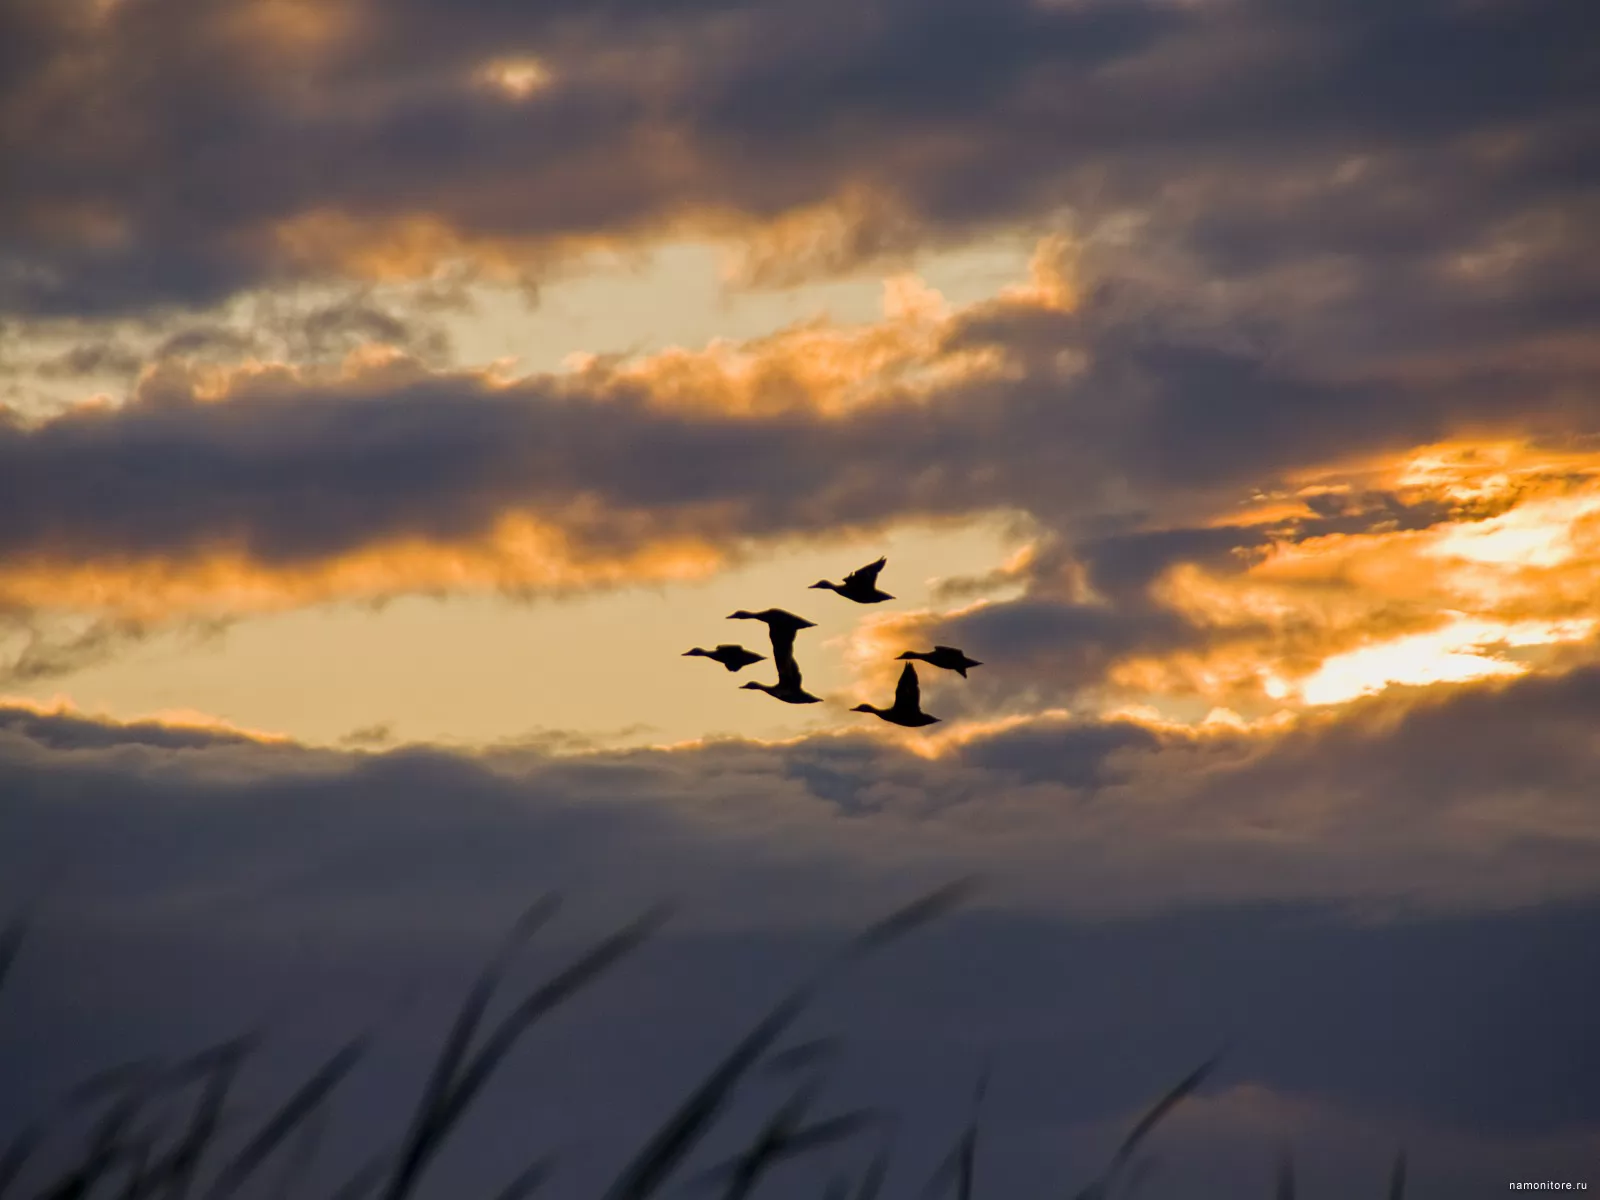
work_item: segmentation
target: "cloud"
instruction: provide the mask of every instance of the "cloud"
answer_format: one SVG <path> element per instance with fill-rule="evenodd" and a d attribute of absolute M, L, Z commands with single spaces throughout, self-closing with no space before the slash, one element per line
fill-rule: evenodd
<path fill-rule="evenodd" d="M 360 748 L 380 747 L 393 741 L 393 737 L 391 725 L 380 723 L 351 730 L 340 739 L 340 746 Z"/>
<path fill-rule="evenodd" d="M 78 711 L 66 700 L 43 706 L 14 698 L 0 697 L 0 730 L 14 740 L 10 744 L 13 750 L 28 744 L 47 752 L 60 753 L 130 746 L 143 746 L 163 750 L 209 749 L 277 742 L 288 744 L 280 737 L 241 729 L 216 718 L 196 713 L 170 713 L 139 720 L 120 722 Z"/>
<path fill-rule="evenodd" d="M 1094 218 L 1149 212 L 1217 277 L 1311 276 L 1347 257 L 1403 292 L 1429 288 L 1428 272 L 1453 260 L 1490 295 L 1509 277 L 1535 293 L 1547 324 L 1592 318 L 1593 283 L 1565 250 L 1585 238 L 1584 146 L 1596 99 L 1582 53 L 1583 0 L 1464 7 L 1438 0 L 1398 5 L 1006 3 L 702 4 L 507 7 L 405 3 L 374 14 L 355 4 L 243 0 L 224 11 L 185 3 L 91 5 L 12 5 L 10 44 L 25 47 L 0 102 L 13 177 L 2 302 L 13 312 L 92 314 L 214 302 L 236 291 L 296 278 L 421 276 L 462 255 L 514 278 L 571 249 L 676 230 L 755 236 L 750 277 L 771 280 L 1047 216 L 1065 203 Z M 538 89 L 484 87 L 507 63 L 538 64 Z M 1424 308 L 1404 331 L 1446 330 Z M 813 215 L 834 232 L 793 235 Z"/>
<path fill-rule="evenodd" d="M 875 897 L 907 880 L 968 870 L 1000 872 L 1002 902 L 1055 913 L 1145 910 L 1185 903 L 1284 899 L 1479 907 L 1588 895 L 1600 833 L 1582 801 L 1591 752 L 1586 730 L 1600 701 L 1600 671 L 1585 666 L 1560 675 L 1483 682 L 1442 692 L 1399 692 L 1255 726 L 1220 723 L 1194 727 L 1144 718 L 1048 715 L 953 732 L 920 753 L 874 731 L 820 735 L 774 745 L 723 740 L 635 751 L 539 742 L 466 754 L 411 747 L 382 752 L 299 751 L 253 735 L 236 765 L 233 730 L 218 746 L 181 761 L 143 755 L 102 761 L 67 715 L 18 714 L 10 777 L 35 789 L 115 776 L 147 798 L 127 811 L 149 821 L 186 795 L 231 779 L 245 811 L 273 809 L 278 785 L 253 756 L 267 746 L 271 771 L 291 771 L 303 803 L 382 804 L 383 826 L 402 839 L 413 816 L 427 825 L 435 792 L 479 798 L 488 846 L 551 804 L 551 821 L 606 830 L 589 871 L 643 852 L 641 838 L 660 839 L 661 853 L 629 868 L 628 892 L 709 886 L 719 903 L 758 878 L 821 871 Z M 66 846 L 88 816 L 28 807 L 17 811 L 34 830 L 14 845 Z M 733 910 L 758 918 L 750 903 L 784 907 L 802 896 L 774 882 L 770 892 L 741 898 Z M 747 864 L 725 880 L 697 875 L 706 855 L 728 852 Z M 226 890 L 229 866 L 221 861 L 195 867 Z M 93 819 L 97 839 L 124 821 L 109 810 Z M 377 797 L 395 788 L 415 798 L 415 812 Z M 814 916 L 831 911 L 825 896 L 803 900 Z M 104 743 L 148 740 L 107 734 Z"/>
<path fill-rule="evenodd" d="M 937 643 L 963 646 L 986 665 L 960 685 L 934 672 L 935 712 L 946 717 L 1022 711 L 1040 704 L 1108 710 L 1120 704 L 1161 702 L 1195 722 L 1213 705 L 1261 718 L 1285 706 L 1339 703 L 1395 685 L 1425 685 L 1554 669 L 1593 653 L 1596 476 L 1587 446 L 1543 448 L 1520 443 L 1449 443 L 1313 474 L 1214 515 L 1208 525 L 1179 524 L 1073 538 L 1043 533 L 1003 570 L 984 580 L 953 582 L 950 599 L 1004 585 L 1022 590 L 1014 599 L 983 599 L 952 610 L 903 613 L 867 621 L 853 634 L 851 656 L 879 688 L 887 684 L 881 665 L 902 650 Z"/>
<path fill-rule="evenodd" d="M 1280 704 L 1341 702 L 1379 687 L 1525 673 L 1592 634 L 1596 460 L 1589 444 L 1529 438 L 1525 428 L 1574 415 L 1565 399 L 1500 412 L 1501 435 L 1451 388 L 1319 375 L 1311 366 L 1206 344 L 1164 318 L 1139 327 L 1074 262 L 1077 243 L 1046 238 L 1026 284 L 957 310 L 912 276 L 889 282 L 883 320 L 854 327 L 807 321 L 762 338 L 628 359 L 588 359 L 555 376 L 430 367 L 393 349 L 354 352 L 339 366 L 167 362 L 146 372 L 128 403 L 87 405 L 1 431 L 0 600 L 19 613 L 85 613 L 99 630 L 21 652 L 12 675 L 44 675 L 118 643 L 105 634 L 183 618 L 216 619 L 337 600 L 490 591 L 526 596 L 703 577 L 784 542 L 909 521 L 934 522 L 1005 513 L 1031 528 L 1034 546 L 1003 572 L 1021 596 L 862 626 L 853 653 L 859 664 L 928 640 L 963 646 L 986 664 L 969 687 L 938 695 L 939 715 L 984 720 L 1026 708 L 1175 699 L 1262 717 Z M 876 694 L 891 683 L 881 670 L 857 682 Z M 1414 436 L 1473 432 L 1420 448 Z"/>
<path fill-rule="evenodd" d="M 99 379 L 145 368 L 127 392 L 53 414 L 0 408 L 0 604 L 7 679 L 64 673 L 165 623 L 412 592 L 541 594 L 701 577 L 796 540 L 1006 512 L 1033 544 L 986 580 L 951 581 L 941 598 L 965 607 L 867 621 L 850 646 L 876 699 L 885 651 L 938 639 L 985 661 L 968 682 L 923 672 L 937 733 L 912 740 L 878 727 L 769 745 L 728 739 L 624 751 L 564 730 L 474 752 L 394 745 L 378 725 L 322 751 L 181 712 L 121 724 L 64 706 L 0 703 L 0 879 L 25 890 L 40 860 L 69 866 L 53 944 L 15 987 L 37 1028 L 0 1037 L 0 1118 L 21 1117 L 49 1080 L 251 1022 L 275 977 L 331 993 L 303 1055 L 397 1007 L 390 985 L 419 983 L 435 1019 L 482 939 L 548 882 L 589 898 L 561 947 L 667 893 L 686 899 L 684 919 L 634 979 L 555 1037 L 451 1194 L 493 1194 L 530 1129 L 643 1135 L 755 1004 L 761 971 L 812 961 L 848 927 L 959 871 L 992 879 L 976 910 L 830 1011 L 866 1033 L 858 1087 L 913 1097 L 912 1166 L 936 1162 L 976 1063 L 997 1053 L 997 1186 L 1030 1195 L 1109 1150 L 1140 1108 L 1229 1031 L 1253 1030 L 1237 1069 L 1167 1131 L 1217 1197 L 1259 1191 L 1278 1113 L 1337 1195 L 1371 1188 L 1398 1139 L 1417 1148 L 1419 1196 L 1593 1162 L 1600 1109 L 1582 1053 L 1594 1009 L 1596 637 L 1596 233 L 1591 164 L 1597 93 L 1583 0 L 1183 4 L 950 0 L 815 4 L 632 0 L 587 4 L 22 1 L 0 11 L 0 308 L 41 379 Z M 902 277 L 873 324 L 803 323 L 755 340 L 577 363 L 562 375 L 455 367 L 424 300 L 476 277 L 531 289 L 561 260 L 675 238 L 721 241 L 734 287 L 784 287 L 999 234 L 1042 238 L 1029 281 L 962 309 Z M 402 1050 L 370 1097 L 373 1124 L 429 1044 L 400 1013 Z"/>
<path fill-rule="evenodd" d="M 25 890 L 43 862 L 62 864 L 8 992 L 0 1033 L 0 1111 L 18 1122 L 79 1074 L 151 1051 L 177 1053 L 270 1015 L 277 1055 L 252 1067 L 251 1095 L 281 1094 L 337 1041 L 383 1015 L 374 1078 L 345 1099 L 328 1170 L 378 1144 L 493 935 L 543 887 L 562 886 L 572 909 L 518 971 L 544 971 L 590 935 L 666 894 L 684 902 L 663 938 L 539 1035 L 473 1117 L 469 1146 L 438 1178 L 476 1187 L 512 1127 L 574 1146 L 566 1167 L 590 1183 L 650 1129 L 762 1005 L 866 918 L 974 865 L 989 875 L 970 909 L 871 964 L 821 1005 L 804 1032 L 844 1031 L 847 1051 L 833 1094 L 902 1111 L 904 1171 L 932 1169 L 982 1060 L 996 1067 L 985 1177 L 1021 1189 L 1030 1177 L 1085 1181 L 1142 1108 L 1224 1039 L 1237 1039 L 1218 1079 L 1157 1138 L 1169 1163 L 1204 1163 L 1205 1200 L 1259 1179 L 1284 1137 L 1296 1144 L 1305 1185 L 1380 1174 L 1397 1143 L 1411 1145 L 1420 1187 L 1452 1194 L 1541 1154 L 1542 1170 L 1591 1162 L 1600 1097 L 1574 1067 L 1600 988 L 1592 963 L 1596 831 L 1589 802 L 1600 675 L 1588 669 L 1404 703 L 1377 701 L 1276 731 L 1195 733 L 1163 726 L 1050 718 L 971 739 L 930 760 L 871 737 L 815 737 L 773 747 L 738 741 L 643 751 L 319 751 L 160 720 L 120 725 L 66 710 L 0 708 L 0 877 Z"/>
<path fill-rule="evenodd" d="M 1030 282 L 956 311 L 913 279 L 892 284 L 884 320 L 850 328 L 810 321 L 760 338 L 627 359 L 580 359 L 569 374 L 508 379 L 502 371 L 424 367 L 448 350 L 425 316 L 362 285 L 272 335 L 266 363 L 217 361 L 261 346 L 261 332 L 213 322 L 176 328 L 126 401 L 0 427 L 0 603 L 26 613 L 67 610 L 121 622 L 235 614 L 352 598 L 492 589 L 526 595 L 698 578 L 790 540 L 1004 512 L 1031 523 L 1061 570 L 1094 578 L 1098 596 L 1077 595 L 1033 566 L 1024 597 L 948 621 L 994 643 L 996 685 L 1013 662 L 1049 661 L 1039 698 L 1069 705 L 1085 687 L 1203 696 L 1231 706 L 1300 687 L 1329 659 L 1399 635 L 1443 638 L 1423 658 L 1521 663 L 1531 645 L 1575 642 L 1585 567 L 1565 572 L 1561 605 L 1485 603 L 1454 573 L 1413 552 L 1439 523 L 1498 519 L 1485 504 L 1354 476 L 1381 472 L 1437 442 L 1551 444 L 1594 426 L 1593 280 L 1579 138 L 1595 96 L 1573 59 L 1578 6 L 1542 0 L 1521 12 L 1514 40 L 1495 6 L 1035 5 L 881 4 L 864 11 L 689 4 L 453 14 L 426 3 L 365 10 L 254 1 L 182 22 L 183 4 L 15 9 L 19 38 L 38 49 L 0 103 L 4 111 L 67 114 L 64 96 L 95 96 L 110 125 L 17 146 L 39 165 L 14 201 L 13 299 L 20 311 L 144 314 L 313 277 L 434 283 L 447 261 L 517 280 L 562 252 L 656 236 L 728 236 L 743 284 L 774 285 L 1000 229 L 1044 233 Z M 1326 611 L 1335 562 L 1366 571 L 1401 564 L 1410 581 L 1359 613 Z M 540 68 L 532 90 L 484 86 L 518 63 Z M 107 186 L 155 167 L 192 187 Z M 1289 517 L 1236 511 L 1257 491 L 1272 494 Z M 77 366 L 114 364 L 109 343 Z M 133 67 L 168 62 L 159 81 Z M 983 680 L 969 698 L 995 707 Z"/>

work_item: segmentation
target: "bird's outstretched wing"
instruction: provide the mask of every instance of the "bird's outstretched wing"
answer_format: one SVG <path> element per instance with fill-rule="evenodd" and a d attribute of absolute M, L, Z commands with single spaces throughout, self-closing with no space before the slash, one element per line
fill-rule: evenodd
<path fill-rule="evenodd" d="M 781 625 L 795 630 L 814 627 L 814 623 L 807 620 L 785 610 L 773 608 L 756 615 L 770 626 Z"/>
<path fill-rule="evenodd" d="M 898 710 L 920 711 L 920 688 L 917 674 L 913 665 L 909 661 L 905 666 L 897 684 L 894 702 L 894 708 Z"/>
<path fill-rule="evenodd" d="M 801 688 L 802 679 L 800 670 L 792 652 L 793 639 L 791 634 L 789 647 L 781 651 L 774 644 L 774 662 L 778 672 L 778 683 L 780 687 L 797 690 Z"/>
<path fill-rule="evenodd" d="M 782 664 L 786 661 L 793 665 L 793 651 L 797 630 L 791 627 L 781 627 L 775 624 L 769 624 L 768 628 L 774 661 L 782 668 Z"/>
<path fill-rule="evenodd" d="M 877 578 L 879 574 L 886 564 L 886 556 L 849 574 L 844 581 L 844 586 L 850 586 L 857 583 L 870 587 L 875 587 Z"/>

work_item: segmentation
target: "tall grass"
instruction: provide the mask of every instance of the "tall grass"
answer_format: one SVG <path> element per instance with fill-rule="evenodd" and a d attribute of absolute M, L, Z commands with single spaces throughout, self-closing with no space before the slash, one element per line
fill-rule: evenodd
<path fill-rule="evenodd" d="M 466 1119 L 489 1081 L 542 1019 L 601 980 L 655 934 L 669 914 L 656 908 L 595 944 L 516 1002 L 505 1016 L 483 1033 L 491 1006 L 523 947 L 560 912 L 559 898 L 546 895 L 519 917 L 472 983 L 442 1041 L 404 1131 L 327 1193 L 312 1194 L 306 1183 L 325 1139 L 333 1097 L 368 1056 L 371 1039 L 360 1036 L 339 1047 L 258 1122 L 250 1126 L 230 1101 L 244 1068 L 263 1044 L 254 1031 L 211 1046 L 170 1065 L 146 1058 L 100 1071 L 71 1087 L 53 1109 L 0 1142 L 0 1200 L 235 1200 L 279 1162 L 275 1186 L 255 1193 L 283 1200 L 408 1200 Z M 968 880 L 925 895 L 851 939 L 750 1027 L 623 1164 L 600 1200 L 645 1200 L 680 1193 L 746 1200 L 785 1165 L 831 1149 L 859 1144 L 867 1156 L 859 1174 L 835 1173 L 824 1193 L 826 1200 L 883 1200 L 892 1173 L 895 1115 L 868 1108 L 815 1116 L 827 1069 L 841 1045 L 829 1036 L 784 1046 L 781 1041 L 820 992 L 870 955 L 946 914 L 966 898 Z M 1201 1064 L 1154 1101 L 1130 1129 L 1098 1176 L 1071 1200 L 1129 1200 L 1155 1160 L 1137 1155 L 1165 1118 L 1202 1086 L 1219 1065 L 1220 1053 Z M 763 1077 L 800 1080 L 738 1152 L 681 1182 L 680 1177 L 759 1068 Z M 978 1200 L 981 1117 L 990 1074 L 986 1066 L 976 1082 L 966 1125 L 920 1192 L 924 1200 Z M 559 1156 L 545 1151 L 484 1200 L 520 1200 L 540 1193 L 560 1172 Z M 74 1114 L 99 1109 L 65 1166 L 28 1175 L 48 1137 L 66 1134 Z M 28 922 L 19 918 L 0 932 L 0 1002 L 20 957 Z M 1279 1161 L 1273 1194 L 1277 1200 L 1295 1200 L 1297 1182 L 1288 1152 Z M 1407 1165 L 1403 1149 L 1392 1164 L 1387 1200 L 1405 1200 Z"/>

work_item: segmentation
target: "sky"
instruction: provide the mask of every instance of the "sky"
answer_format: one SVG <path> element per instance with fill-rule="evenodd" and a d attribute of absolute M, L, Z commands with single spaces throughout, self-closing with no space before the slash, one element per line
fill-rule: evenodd
<path fill-rule="evenodd" d="M 977 877 L 972 899 L 820 997 L 807 1029 L 844 1037 L 825 1103 L 897 1112 L 891 1193 L 914 1195 L 958 1134 L 987 1063 L 980 1196 L 1086 1187 L 1148 1104 L 1224 1045 L 1219 1066 L 1150 1138 L 1138 1195 L 1265 1198 L 1288 1151 L 1307 1195 L 1379 1195 L 1403 1146 L 1410 1197 L 1457 1200 L 1532 1179 L 1600 1184 L 1600 965 L 1600 739 L 1600 47 L 1584 0 L 0 0 L 0 914 L 28 913 L 28 938 L 0 997 L 0 1143 L 97 1067 L 193 1049 L 265 1020 L 282 1047 L 241 1084 L 246 1119 L 356 1032 L 382 1033 L 334 1116 L 315 1195 L 392 1137 L 457 999 L 516 914 L 549 888 L 566 902 L 517 987 L 662 899 L 673 918 L 520 1050 L 419 1195 L 491 1195 L 540 1149 L 560 1149 L 548 1195 L 592 1196 L 742 1029 L 856 929 L 951 878 Z M 739 685 L 774 677 L 763 628 L 727 614 L 777 606 L 811 619 L 795 650 L 815 705 L 792 706 Z M 927 728 L 903 729 L 851 709 L 892 697 L 903 650 L 955 645 L 982 663 L 967 676 L 919 666 Z M 815 1196 L 874 1149 L 861 1137 L 784 1167 L 767 1194 Z M 813 588 L 883 556 L 888 601 L 868 606 Z M 784 1098 L 772 1079 L 751 1084 L 703 1167 Z M 725 641 L 769 656 L 736 676 L 684 651 Z"/>

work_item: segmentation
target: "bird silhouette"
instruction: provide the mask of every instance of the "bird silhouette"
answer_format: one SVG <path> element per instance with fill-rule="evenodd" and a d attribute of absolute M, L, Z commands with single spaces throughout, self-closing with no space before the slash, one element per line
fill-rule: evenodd
<path fill-rule="evenodd" d="M 829 589 L 846 598 L 861 604 L 877 603 L 895 598 L 889 594 L 880 590 L 876 585 L 878 575 L 886 564 L 886 556 L 847 575 L 841 585 L 825 580 L 819 581 L 810 587 Z"/>
<path fill-rule="evenodd" d="M 822 699 L 807 692 L 803 689 L 801 673 L 793 653 L 796 634 L 802 629 L 814 627 L 815 623 L 781 609 L 771 608 L 758 612 L 739 610 L 731 614 L 728 619 L 758 619 L 767 625 L 773 652 L 773 659 L 778 672 L 778 682 L 770 685 L 752 681 L 740 686 L 745 689 L 763 691 L 777 699 L 793 704 L 818 703 Z"/>
<path fill-rule="evenodd" d="M 897 660 L 921 660 L 932 666 L 955 671 L 965 678 L 969 668 L 984 664 L 966 656 L 963 651 L 950 646 L 936 645 L 931 652 L 906 651 L 897 656 Z"/>
<path fill-rule="evenodd" d="M 887 709 L 867 704 L 856 705 L 851 711 L 872 713 L 889 722 L 906 727 L 920 727 L 935 723 L 941 719 L 923 712 L 920 707 L 920 687 L 915 668 L 909 661 L 904 668 L 897 685 L 893 704 Z"/>
<path fill-rule="evenodd" d="M 685 652 L 683 656 L 701 656 L 713 660 L 726 668 L 730 672 L 736 672 L 753 663 L 764 660 L 766 656 L 754 653 L 737 644 L 718 644 L 713 651 L 697 647 Z"/>
<path fill-rule="evenodd" d="M 792 704 L 806 704 L 820 702 L 821 698 L 809 693 L 803 688 L 801 672 L 792 652 L 793 630 L 787 632 L 787 644 L 780 648 L 778 631 L 773 629 L 774 660 L 778 671 L 778 682 L 772 685 L 751 681 L 741 685 L 743 689 L 763 691 L 777 699 Z"/>
<path fill-rule="evenodd" d="M 800 629 L 816 627 L 814 623 L 781 609 L 771 608 L 758 612 L 737 610 L 726 619 L 758 619 L 767 625 L 775 660 L 780 660 L 785 655 L 792 657 L 795 636 Z"/>

